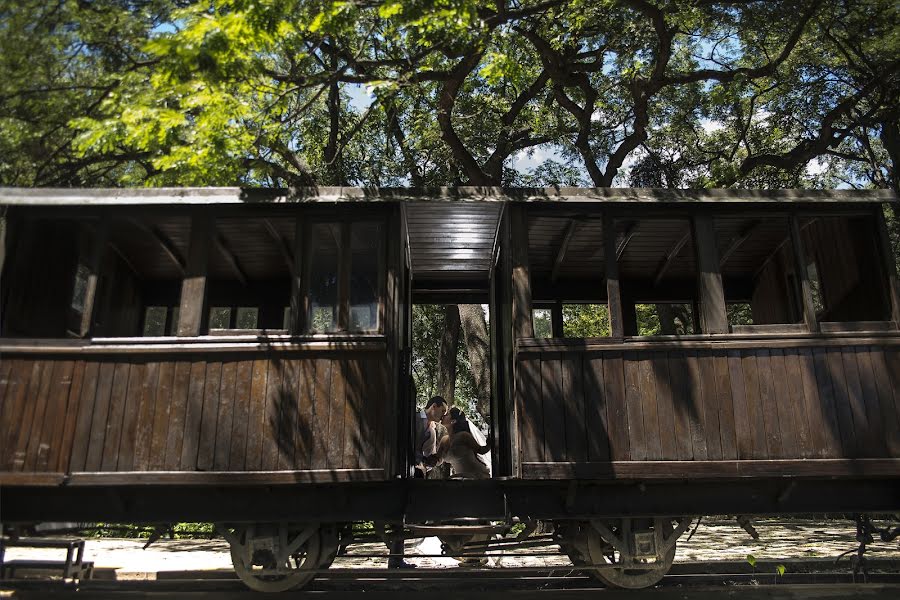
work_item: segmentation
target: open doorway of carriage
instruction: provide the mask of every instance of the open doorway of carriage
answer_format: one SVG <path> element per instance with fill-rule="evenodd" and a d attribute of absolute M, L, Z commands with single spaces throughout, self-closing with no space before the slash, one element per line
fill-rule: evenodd
<path fill-rule="evenodd" d="M 499 414 L 495 405 L 497 394 L 496 371 L 492 366 L 497 339 L 496 296 L 492 291 L 498 255 L 498 240 L 502 211 L 500 203 L 491 202 L 452 202 L 438 198 L 403 205 L 404 223 L 406 227 L 408 276 L 408 360 L 405 366 L 410 381 L 414 384 L 415 394 L 409 394 L 409 415 L 423 407 L 431 397 L 439 395 L 464 412 L 470 422 L 486 439 L 493 426 L 494 440 L 499 438 L 494 416 Z M 496 453 L 492 451 L 490 456 L 483 456 L 493 474 L 497 474 Z M 448 474 L 445 467 L 433 471 L 432 478 Z"/>
<path fill-rule="evenodd" d="M 431 397 L 440 396 L 447 400 L 449 406 L 460 408 L 471 423 L 486 438 L 491 425 L 492 413 L 490 319 L 489 305 L 480 303 L 450 304 L 421 303 L 412 305 L 412 344 L 411 375 L 416 395 L 413 400 L 416 410 L 422 409 Z M 449 465 L 441 465 L 428 474 L 434 478 L 445 478 L 450 476 Z M 447 433 L 442 425 L 438 424 L 438 440 Z M 486 461 L 491 464 L 489 455 Z"/>

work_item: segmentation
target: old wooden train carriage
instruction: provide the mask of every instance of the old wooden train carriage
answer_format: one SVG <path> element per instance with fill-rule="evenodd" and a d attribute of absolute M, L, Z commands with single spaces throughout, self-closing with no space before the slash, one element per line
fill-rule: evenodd
<path fill-rule="evenodd" d="M 900 510 L 900 287 L 881 206 L 897 200 L 890 192 L 594 189 L 511 190 L 466 188 L 427 191 L 332 188 L 287 191 L 227 189 L 71 190 L 0 189 L 3 219 L 0 364 L 0 518 L 7 523 L 44 520 L 211 521 L 221 523 L 241 578 L 260 589 L 282 589 L 303 583 L 332 560 L 344 525 L 362 519 L 390 523 L 386 535 L 416 535 L 415 523 L 464 518 L 553 520 L 561 549 L 609 583 L 632 587 L 651 584 L 665 573 L 690 514 Z M 479 303 L 489 306 L 494 479 L 481 481 L 413 480 L 409 474 L 411 308 L 414 303 Z M 597 324 L 579 322 L 587 303 Z"/>

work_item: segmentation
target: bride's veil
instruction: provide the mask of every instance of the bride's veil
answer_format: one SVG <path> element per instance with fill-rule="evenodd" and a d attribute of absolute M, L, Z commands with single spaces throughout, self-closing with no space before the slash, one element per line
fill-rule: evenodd
<path fill-rule="evenodd" d="M 484 446 L 486 443 L 486 438 L 479 428 L 474 425 L 471 421 L 467 420 L 469 431 L 474 438 L 478 443 L 480 445 Z M 492 475 L 492 467 L 491 452 L 487 452 L 486 454 L 480 455 L 476 455 L 479 460 L 485 464 L 491 477 Z"/>

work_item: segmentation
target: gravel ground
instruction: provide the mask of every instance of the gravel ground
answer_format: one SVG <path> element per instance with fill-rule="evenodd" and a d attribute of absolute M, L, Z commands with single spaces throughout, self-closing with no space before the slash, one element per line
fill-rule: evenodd
<path fill-rule="evenodd" d="M 754 523 L 761 539 L 754 540 L 732 520 L 705 518 L 693 537 L 687 542 L 687 533 L 679 543 L 676 562 L 731 560 L 743 561 L 751 554 L 758 560 L 784 561 L 811 558 L 835 558 L 840 553 L 856 548 L 854 523 L 847 521 L 764 520 Z M 106 538 L 87 540 L 85 560 L 93 560 L 99 576 L 120 579 L 155 579 L 157 573 L 171 571 L 232 570 L 227 544 L 221 540 L 160 540 L 146 550 L 142 550 L 143 540 Z M 386 547 L 378 542 L 351 546 L 348 555 L 337 558 L 335 568 L 377 568 L 386 566 Z M 440 554 L 440 543 L 435 537 L 422 540 L 408 540 L 406 553 L 409 560 L 421 567 L 452 568 L 458 563 L 450 557 L 424 557 L 420 554 Z M 507 556 L 492 566 L 511 567 L 571 566 L 566 556 L 556 554 L 552 556 Z M 60 559 L 59 550 L 9 548 L 6 559 Z M 896 541 L 889 544 L 879 543 L 870 546 L 870 556 L 900 559 L 900 544 Z M 555 551 L 555 546 L 528 553 Z"/>

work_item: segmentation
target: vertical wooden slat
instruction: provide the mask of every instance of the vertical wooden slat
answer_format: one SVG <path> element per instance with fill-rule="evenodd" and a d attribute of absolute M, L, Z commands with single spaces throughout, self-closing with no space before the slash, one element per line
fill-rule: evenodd
<path fill-rule="evenodd" d="M 54 372 L 43 425 L 41 429 L 41 439 L 36 466 L 36 471 L 52 471 L 56 469 L 59 458 L 65 424 L 67 403 L 71 387 L 75 365 L 74 361 L 59 361 Z"/>
<path fill-rule="evenodd" d="M 328 468 L 337 469 L 342 467 L 344 434 L 344 426 L 346 395 L 346 385 L 345 380 L 346 366 L 342 360 L 333 360 L 331 372 L 331 396 L 329 404 L 329 426 L 327 448 L 327 462 Z"/>
<path fill-rule="evenodd" d="M 650 357 L 652 370 L 656 383 L 656 401 L 661 453 L 664 460 L 676 460 L 679 454 L 675 433 L 675 418 L 674 397 L 666 354 L 662 352 L 653 352 Z"/>
<path fill-rule="evenodd" d="M 724 460 L 733 460 L 738 458 L 734 416 L 734 412 L 729 371 L 728 358 L 724 352 L 714 352 L 708 359 L 714 361 L 716 381 L 718 416 L 722 454 Z"/>
<path fill-rule="evenodd" d="M 275 358 L 268 360 L 264 419 L 262 427 L 261 462 L 260 470 L 273 470 L 277 469 L 279 446 L 282 442 L 280 416 L 282 404 L 286 401 L 283 396 L 282 383 L 284 375 L 284 361 Z"/>
<path fill-rule="evenodd" d="M 203 415 L 204 391 L 207 363 L 203 360 L 196 360 L 191 363 L 190 367 L 187 399 L 184 419 L 183 438 L 179 465 L 181 470 L 193 471 L 197 468 L 197 464 L 201 423 Z"/>
<path fill-rule="evenodd" d="M 815 349 L 813 353 L 813 362 L 815 371 L 818 394 L 826 427 L 824 428 L 827 433 L 825 440 L 827 444 L 825 456 L 831 458 L 843 457 L 842 440 L 838 420 L 835 392 L 830 371 L 828 367 L 827 355 L 825 349 Z"/>
<path fill-rule="evenodd" d="M 131 366 L 129 362 L 120 362 L 115 365 L 109 405 L 100 471 L 116 471 L 122 434 L 122 429 L 128 393 L 128 383 Z"/>
<path fill-rule="evenodd" d="M 606 356 L 603 361 L 604 371 L 604 379 L 608 410 L 608 419 L 611 459 L 625 461 L 630 460 L 630 452 L 628 434 L 627 412 L 625 402 L 624 371 L 622 353 L 612 353 Z"/>
<path fill-rule="evenodd" d="M 41 437 L 40 433 L 43 426 L 53 379 L 53 374 L 58 368 L 59 361 L 46 360 L 36 387 L 38 392 L 36 396 L 28 394 L 34 406 L 29 423 L 25 430 L 26 438 L 23 445 L 20 445 L 18 449 L 21 453 L 22 459 L 21 464 L 17 455 L 16 460 L 19 470 L 33 471 L 37 462 L 37 458 L 40 451 Z"/>
<path fill-rule="evenodd" d="M 756 353 L 750 349 L 742 357 L 742 366 L 748 413 L 753 443 L 753 459 L 776 458 L 769 455 L 767 439 L 766 422 L 764 413 L 765 409 L 763 402 L 761 389 L 763 385 L 760 376 L 761 366 Z"/>
<path fill-rule="evenodd" d="M 107 425 L 110 408 L 110 399 L 116 367 L 116 363 L 105 362 L 100 363 L 96 394 L 94 403 L 90 433 L 90 441 L 84 467 L 84 471 L 95 472 L 101 470 Z"/>
<path fill-rule="evenodd" d="M 889 457 L 885 432 L 885 421 L 880 405 L 880 400 L 876 385 L 875 375 L 871 353 L 871 347 L 857 347 L 855 351 L 862 396 L 866 411 L 866 419 L 869 427 L 866 437 L 866 455 L 873 457 Z"/>
<path fill-rule="evenodd" d="M 723 456 L 721 441 L 721 433 L 719 421 L 719 411 L 715 364 L 711 355 L 705 352 L 698 357 L 701 374 L 701 383 L 704 411 L 703 419 L 707 450 L 708 460 L 721 460 Z"/>
<path fill-rule="evenodd" d="M 206 324 L 206 313 L 207 273 L 210 250 L 215 227 L 213 217 L 208 213 L 200 209 L 191 217 L 191 227 L 189 253 L 186 268 L 186 274 L 182 283 L 177 334 L 181 336 L 196 336 L 200 334 Z"/>
<path fill-rule="evenodd" d="M 9 407 L 11 399 L 15 395 L 14 390 L 16 386 L 12 372 L 13 365 L 17 361 L 0 356 L 0 451 L 3 451 L 6 438 L 7 427 L 6 424 L 9 423 Z M 0 234 L 0 253 L 6 249 L 2 247 L 4 241 Z M 2 262 L 0 262 L 0 272 L 2 272 Z M 9 398 L 6 397 L 9 392 Z"/>
<path fill-rule="evenodd" d="M 363 449 L 363 429 L 365 425 L 362 421 L 363 413 L 361 392 L 360 387 L 362 376 L 359 359 L 355 358 L 344 361 L 343 365 L 345 376 L 345 400 L 344 437 L 342 466 L 346 469 L 354 469 L 359 467 L 359 457 Z"/>
<path fill-rule="evenodd" d="M 844 370 L 844 375 L 846 384 L 847 396 L 852 414 L 853 432 L 856 454 L 853 456 L 871 456 L 870 443 L 868 439 L 870 435 L 870 426 L 868 421 L 856 355 L 852 347 L 846 347 L 839 350 Z"/>
<path fill-rule="evenodd" d="M 328 432 L 330 432 L 329 417 L 331 394 L 331 378 L 332 362 L 327 359 L 315 359 L 314 407 L 311 427 L 314 433 L 313 438 L 313 446 L 310 461 L 310 469 L 323 469 L 328 468 Z"/>
<path fill-rule="evenodd" d="M 657 380 L 654 375 L 652 362 L 647 355 L 642 355 L 639 361 L 640 387 L 643 423 L 643 428 L 646 438 L 646 460 L 659 460 L 663 459 L 658 412 L 657 397 Z"/>
<path fill-rule="evenodd" d="M 544 462 L 542 401 L 541 372 L 541 362 L 537 357 L 529 356 L 527 360 L 519 360 L 516 365 L 516 391 L 518 399 L 519 431 L 520 451 L 525 462 Z M 589 421 L 588 428 L 592 429 Z"/>
<path fill-rule="evenodd" d="M 704 426 L 705 410 L 702 388 L 702 376 L 697 355 L 695 351 L 686 351 L 685 356 L 688 386 L 687 387 L 690 410 L 689 415 L 691 437 L 694 460 L 708 460 L 709 457 Z"/>
<path fill-rule="evenodd" d="M 566 454 L 569 461 L 583 462 L 588 460 L 588 450 L 587 446 L 588 432 L 586 426 L 586 422 L 583 387 L 582 358 L 581 354 L 568 354 L 561 362 L 563 399 L 565 405 L 566 443 Z"/>
<path fill-rule="evenodd" d="M 772 369 L 772 363 L 769 352 L 765 350 L 758 350 L 756 353 L 759 376 L 760 407 L 765 425 L 767 454 L 769 458 L 784 458 L 779 419 L 779 415 Z"/>
<path fill-rule="evenodd" d="M 831 432 L 826 423 L 824 404 L 824 399 L 819 397 L 819 388 L 816 376 L 816 369 L 812 350 L 808 348 L 798 350 L 798 358 L 800 373 L 800 379 L 802 383 L 803 400 L 809 424 L 810 456 L 814 458 L 823 458 L 828 456 L 829 440 Z"/>
<path fill-rule="evenodd" d="M 848 458 L 853 458 L 857 456 L 857 447 L 855 437 L 854 411 L 851 405 L 850 397 L 847 386 L 847 379 L 845 375 L 841 350 L 826 350 L 825 355 L 825 365 L 830 376 L 834 397 L 835 414 L 837 418 L 837 427 L 840 432 L 842 456 Z"/>
<path fill-rule="evenodd" d="M 169 435 L 169 425 L 174 395 L 174 384 L 176 368 L 174 362 L 168 361 L 160 365 L 158 380 L 155 392 L 152 432 L 148 465 L 148 470 L 163 470 L 166 466 L 167 450 Z"/>
<path fill-rule="evenodd" d="M 79 397 L 79 403 L 72 446 L 71 456 L 68 467 L 67 472 L 86 471 L 85 463 L 89 445 L 92 434 L 91 429 L 94 412 L 95 398 L 98 385 L 100 365 L 96 360 L 85 363 L 85 373 Z"/>
<path fill-rule="evenodd" d="M 900 387 L 891 383 L 886 357 L 886 352 L 881 348 L 875 348 L 872 353 L 872 363 L 886 437 L 886 443 L 891 457 L 900 457 Z M 900 363 L 894 367 L 900 369 Z"/>
<path fill-rule="evenodd" d="M 0 461 L 0 470 L 11 470 L 18 434 L 25 406 L 25 400 L 31 372 L 34 365 L 29 361 L 15 360 L 6 362 L 11 365 L 9 375 L 10 381 L 7 387 L 4 403 L 4 414 L 3 421 L 0 421 Z"/>
<path fill-rule="evenodd" d="M 141 386 L 138 418 L 136 426 L 133 469 L 140 471 L 145 471 L 149 469 L 149 465 L 155 417 L 155 406 L 160 370 L 160 362 L 151 362 L 146 365 L 145 377 Z"/>
<path fill-rule="evenodd" d="M 668 365 L 673 395 L 674 413 L 674 424 L 676 447 L 676 455 L 679 460 L 691 460 L 693 456 L 691 429 L 691 414 L 694 409 L 692 402 L 692 394 L 688 378 L 687 365 L 683 352 L 679 351 L 668 352 Z"/>
<path fill-rule="evenodd" d="M 559 354 L 546 354 L 542 356 L 540 371 L 541 379 L 541 417 L 543 424 L 543 434 L 542 438 L 544 446 L 543 454 L 545 462 L 566 462 L 566 429 L 564 417 L 564 404 L 562 394 L 562 374 L 560 358 Z"/>
<path fill-rule="evenodd" d="M 68 472 L 70 460 L 73 452 L 73 443 L 76 432 L 77 419 L 80 412 L 81 397 L 85 374 L 85 362 L 80 360 L 75 363 L 65 411 L 60 442 L 57 447 L 56 459 L 51 469 L 60 472 Z"/>
<path fill-rule="evenodd" d="M 218 411 L 221 398 L 222 363 L 216 361 L 206 364 L 205 380 L 203 391 L 203 401 L 200 422 L 199 440 L 196 466 L 198 470 L 204 471 L 212 469 L 215 461 L 215 448 L 219 433 L 218 426 Z"/>
<path fill-rule="evenodd" d="M 610 333 L 612 337 L 624 337 L 624 319 L 621 294 L 617 256 L 615 223 L 611 215 L 604 213 L 603 218 L 603 238 L 605 265 L 605 272 L 607 296 L 607 303 L 610 326 Z"/>
<path fill-rule="evenodd" d="M 293 458 L 293 468 L 300 469 L 310 469 L 313 452 L 313 441 L 322 436 L 321 430 L 316 428 L 314 411 L 316 376 L 316 361 L 305 358 L 297 361 L 296 370 L 296 389 L 299 419 L 298 420 L 298 437 Z M 379 398 L 371 397 L 372 403 L 379 402 Z"/>
<path fill-rule="evenodd" d="M 255 428 L 255 413 L 256 399 L 253 392 L 258 384 L 254 361 L 244 360 L 237 364 L 234 397 L 234 414 L 232 422 L 228 469 L 234 471 L 241 471 L 246 470 L 249 458 L 251 433 Z"/>
<path fill-rule="evenodd" d="M 801 369 L 799 353 L 795 348 L 784 352 L 786 376 L 786 383 L 788 390 L 789 406 L 793 412 L 793 421 L 795 428 L 795 437 L 799 456 L 803 458 L 814 458 L 815 454 L 810 434 L 806 397 Z"/>
<path fill-rule="evenodd" d="M 175 370 L 172 388 L 165 457 L 165 470 L 180 470 L 185 431 L 185 417 L 187 409 L 189 392 L 191 385 L 191 363 L 185 360 L 175 363 Z"/>
<path fill-rule="evenodd" d="M 117 457 L 116 470 L 121 471 L 134 471 L 137 430 L 143 395 L 144 381 L 147 374 L 147 364 L 142 362 L 132 364 L 130 369 L 126 395 L 124 399 L 124 409 L 121 438 Z"/>
<path fill-rule="evenodd" d="M 733 403 L 737 458 L 741 460 L 745 460 L 754 458 L 753 445 L 753 424 L 750 418 L 741 354 L 739 350 L 728 350 L 727 355 L 727 364 L 731 388 L 731 395 Z"/>
<path fill-rule="evenodd" d="M 583 361 L 584 379 L 586 426 L 588 431 L 588 449 L 589 461 L 601 462 L 610 461 L 610 444 L 607 411 L 607 400 L 605 394 L 603 359 L 587 356 Z M 542 432 L 536 431 L 537 436 Z"/>
<path fill-rule="evenodd" d="M 261 470 L 263 461 L 263 448 L 265 436 L 267 432 L 266 396 L 268 361 L 262 359 L 258 359 L 253 361 L 248 420 L 245 467 L 246 471 L 254 471 Z"/>
<path fill-rule="evenodd" d="M 644 429 L 640 377 L 640 362 L 635 353 L 625 353 L 623 358 L 625 385 L 625 398 L 629 431 L 629 444 L 631 455 L 631 459 L 636 461 L 647 460 L 647 442 Z"/>
<path fill-rule="evenodd" d="M 712 215 L 708 214 L 696 214 L 693 219 L 693 235 L 697 260 L 699 319 L 701 331 L 706 334 L 728 333 L 728 326 L 723 287 Z"/>
<path fill-rule="evenodd" d="M 41 373 L 45 362 L 36 360 L 34 361 L 23 361 L 19 372 L 16 397 L 11 408 L 11 418 L 5 446 L 3 460 L 5 470 L 17 470 L 23 466 L 27 444 L 27 434 L 30 429 L 35 405 L 33 399 L 40 384 Z"/>
<path fill-rule="evenodd" d="M 282 392 L 283 400 L 279 416 L 281 441 L 278 445 L 277 470 L 290 470 L 296 468 L 296 455 L 304 450 L 304 437 L 307 424 L 303 419 L 302 412 L 302 399 L 300 395 L 299 370 L 301 360 L 284 358 L 283 362 L 284 374 L 282 382 Z"/>
<path fill-rule="evenodd" d="M 797 439 L 798 427 L 795 422 L 792 399 L 789 392 L 787 381 L 787 374 L 784 353 L 781 349 L 772 349 L 770 353 L 770 363 L 776 408 L 777 423 L 781 439 L 783 458 L 795 458 L 799 456 L 799 443 Z"/>
<path fill-rule="evenodd" d="M 368 468 L 386 467 L 385 457 L 392 453 L 397 443 L 393 434 L 389 437 L 386 433 L 386 423 L 385 412 L 386 408 L 392 405 L 391 399 L 395 397 L 393 378 L 392 374 L 394 370 L 390 369 L 390 365 L 376 358 L 369 358 L 368 363 L 368 368 L 376 382 L 377 393 L 374 397 L 372 402 L 366 402 L 373 425 L 373 443 L 367 444 L 369 453 L 367 462 Z M 308 408 L 310 421 L 312 419 L 311 410 Z"/>
<path fill-rule="evenodd" d="M 510 247 L 512 278 L 511 294 L 512 298 L 512 324 L 514 335 L 514 340 L 521 338 L 530 338 L 534 336 L 532 313 L 532 298 L 528 252 L 527 208 L 521 205 L 508 205 L 508 211 L 510 218 Z"/>
<path fill-rule="evenodd" d="M 236 379 L 238 368 L 238 361 L 230 360 L 222 364 L 217 413 L 216 417 L 217 421 L 213 465 L 213 469 L 217 471 L 228 470 L 231 451 L 233 424 L 233 418 L 237 409 L 235 402 Z"/>

